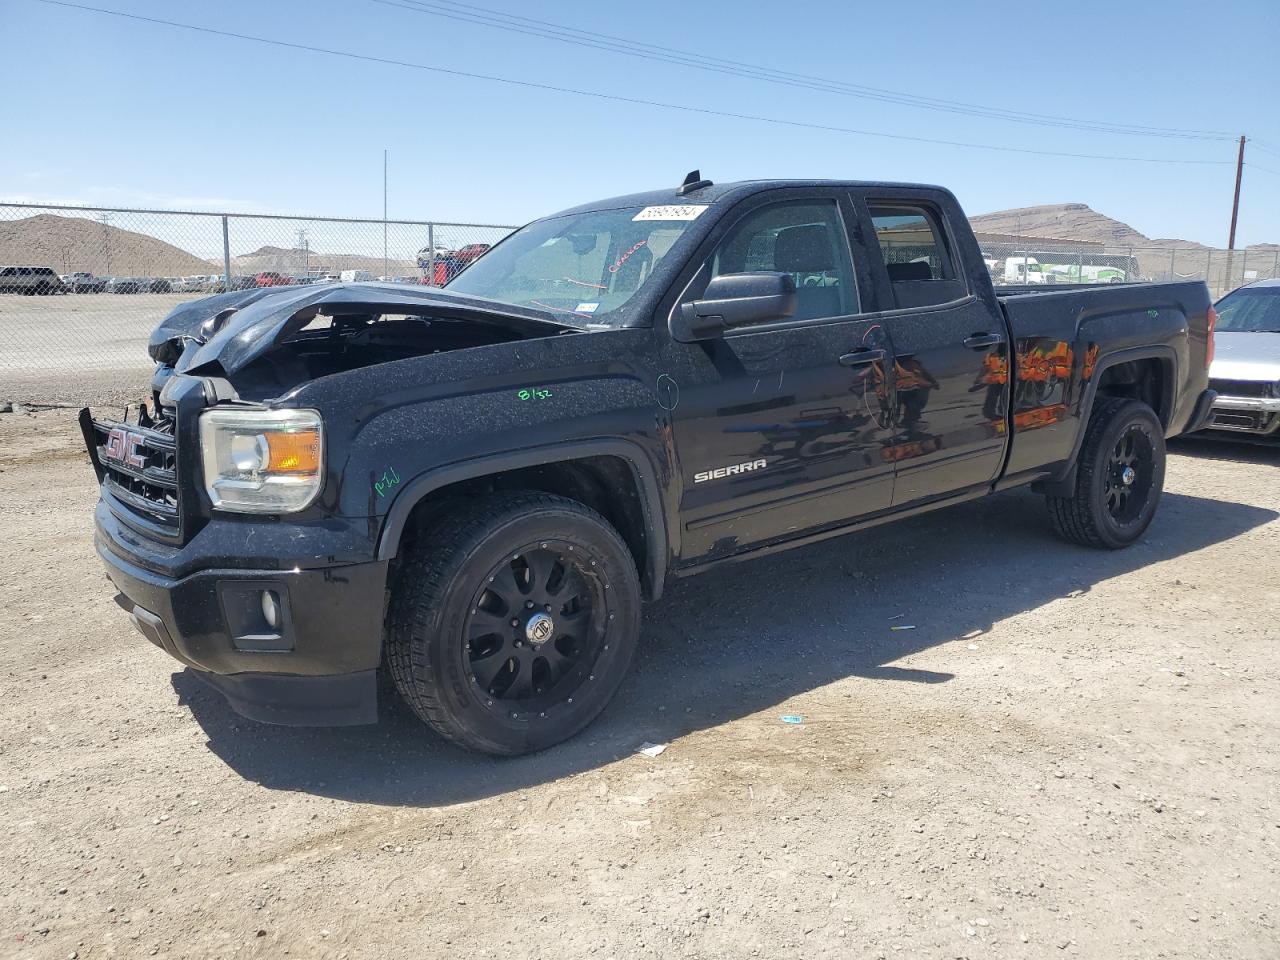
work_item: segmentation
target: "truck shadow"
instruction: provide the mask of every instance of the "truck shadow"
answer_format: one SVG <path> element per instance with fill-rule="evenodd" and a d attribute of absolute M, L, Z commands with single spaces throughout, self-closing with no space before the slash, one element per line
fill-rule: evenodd
<path fill-rule="evenodd" d="M 470 754 L 441 741 L 400 706 L 388 707 L 374 727 L 307 729 L 262 725 L 236 717 L 222 699 L 186 672 L 174 674 L 172 684 L 208 737 L 208 746 L 234 771 L 271 789 L 300 791 L 349 801 L 430 807 L 478 799 L 589 770 L 630 754 L 644 741 L 663 742 L 772 707 L 796 695 L 851 676 L 873 683 L 902 681 L 923 684 L 918 696 L 929 698 L 928 685 L 950 681 L 953 675 L 892 666 L 902 657 L 991 628 L 992 624 L 1149 564 L 1172 559 L 1233 538 L 1278 517 L 1276 511 L 1230 502 L 1167 493 L 1156 521 L 1142 542 L 1123 552 L 1103 552 L 1067 545 L 1053 537 L 1040 497 L 1020 490 L 673 583 L 662 603 L 647 609 L 640 651 L 619 695 L 594 725 L 568 743 L 529 757 L 502 760 Z"/>

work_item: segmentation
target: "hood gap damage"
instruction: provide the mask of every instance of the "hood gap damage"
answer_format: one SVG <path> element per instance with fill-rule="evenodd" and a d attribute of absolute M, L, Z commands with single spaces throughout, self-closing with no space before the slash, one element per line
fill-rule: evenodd
<path fill-rule="evenodd" d="M 215 296 L 177 307 L 151 336 L 151 357 L 181 373 L 223 375 L 236 382 L 237 390 L 260 397 L 277 395 L 301 384 L 340 372 L 421 356 L 583 331 L 532 311 L 502 303 L 454 296 L 438 289 L 394 290 L 375 284 L 337 284 L 321 293 L 274 288 Z"/>

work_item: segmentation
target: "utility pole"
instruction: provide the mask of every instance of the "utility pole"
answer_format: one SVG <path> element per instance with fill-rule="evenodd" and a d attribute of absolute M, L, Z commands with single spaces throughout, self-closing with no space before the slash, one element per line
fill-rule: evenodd
<path fill-rule="evenodd" d="M 383 276 L 387 276 L 387 151 L 384 146 L 383 151 Z M 1235 229 L 1233 226 L 1231 233 L 1235 234 Z M 1243 136 L 1240 142 L 1244 143 Z"/>
<path fill-rule="evenodd" d="M 299 228 L 297 231 L 297 239 L 298 249 L 302 250 L 304 254 L 304 276 L 308 275 L 310 271 L 309 262 L 309 249 L 308 232 L 306 228 Z"/>
<path fill-rule="evenodd" d="M 1229 251 L 1234 249 L 1242 178 L 1243 162 L 1245 148 L 1246 136 L 1240 135 L 1239 142 L 1237 164 L 1232 211 L 1228 247 Z"/>
<path fill-rule="evenodd" d="M 102 223 L 103 229 L 103 249 L 105 260 L 105 267 L 104 276 L 111 277 L 111 254 L 109 228 L 111 217 L 109 213 L 103 212 L 98 215 L 97 219 Z"/>
<path fill-rule="evenodd" d="M 1231 278 L 1233 267 L 1233 255 L 1238 216 L 1239 201 L 1242 177 L 1243 161 L 1246 137 L 1242 134 L 1239 139 L 1238 153 L 1231 219 L 1222 291 L 1227 293 L 1231 288 Z"/>

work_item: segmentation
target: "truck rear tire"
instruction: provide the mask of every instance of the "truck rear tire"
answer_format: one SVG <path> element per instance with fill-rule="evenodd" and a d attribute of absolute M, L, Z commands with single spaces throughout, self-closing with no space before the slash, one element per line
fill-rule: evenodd
<path fill-rule="evenodd" d="M 489 494 L 449 510 L 411 546 L 393 585 L 387 621 L 387 662 L 397 689 L 413 711 L 442 736 L 466 748 L 496 755 L 517 755 L 547 748 L 579 733 L 605 708 L 624 678 L 638 640 L 641 600 L 635 563 L 623 539 L 601 515 L 574 500 L 531 491 Z"/>
<path fill-rule="evenodd" d="M 1105 549 L 1120 549 L 1134 543 L 1148 527 L 1159 504 L 1164 480 L 1166 455 L 1162 424 L 1152 409 L 1141 401 L 1125 398 L 1105 398 L 1095 402 L 1078 457 L 1075 490 L 1070 496 L 1047 496 L 1053 526 L 1061 537 L 1082 545 Z"/>

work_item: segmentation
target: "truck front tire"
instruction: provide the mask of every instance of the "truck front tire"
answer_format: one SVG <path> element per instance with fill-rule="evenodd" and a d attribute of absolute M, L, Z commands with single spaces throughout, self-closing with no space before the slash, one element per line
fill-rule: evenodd
<path fill-rule="evenodd" d="M 1055 530 L 1065 539 L 1086 546 L 1105 549 L 1120 549 L 1134 543 L 1148 527 L 1158 506 L 1164 482 L 1166 453 L 1162 426 L 1154 411 L 1142 401 L 1124 398 L 1102 398 L 1095 402 L 1078 457 L 1075 488 L 1071 495 L 1046 497 Z"/>
<path fill-rule="evenodd" d="M 437 523 L 411 544 L 394 583 L 387 621 L 387 662 L 397 689 L 414 712 L 441 735 L 468 749 L 499 755 L 517 755 L 550 747 L 578 733 L 601 712 L 622 683 L 637 643 L 640 618 L 640 588 L 634 560 L 618 532 L 600 515 L 577 501 L 536 492 L 508 492 L 486 495 L 442 512 Z"/>

